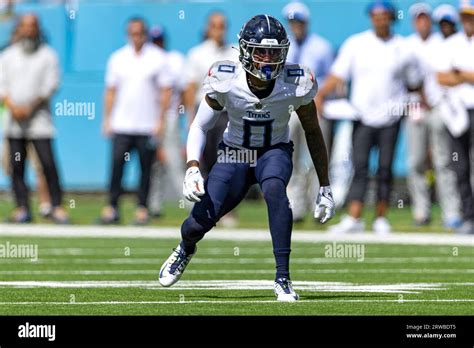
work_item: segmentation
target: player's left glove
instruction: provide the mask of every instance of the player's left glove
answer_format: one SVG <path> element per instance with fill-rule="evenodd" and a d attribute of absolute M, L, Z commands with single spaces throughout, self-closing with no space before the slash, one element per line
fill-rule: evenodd
<path fill-rule="evenodd" d="M 317 198 L 315 211 L 314 214 L 314 218 L 319 220 L 322 223 L 324 223 L 331 219 L 335 214 L 335 203 L 332 195 L 330 185 L 321 187 Z"/>

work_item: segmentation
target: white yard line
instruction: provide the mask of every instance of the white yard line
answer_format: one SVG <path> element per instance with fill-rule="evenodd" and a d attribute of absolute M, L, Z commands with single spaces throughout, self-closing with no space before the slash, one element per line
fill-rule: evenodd
<path fill-rule="evenodd" d="M 392 274 L 400 274 L 398 273 L 410 274 L 474 274 L 474 269 L 397 269 L 389 268 L 391 269 L 293 269 L 291 273 L 304 274 L 310 273 L 315 274 L 334 274 L 341 273 L 345 274 L 349 273 L 366 274 L 382 274 L 387 273 Z M 0 271 L 0 275 L 89 275 L 154 275 L 158 274 L 158 269 L 151 269 L 129 270 L 120 269 L 116 270 L 22 270 L 20 271 L 16 270 Z M 275 274 L 274 269 L 262 270 L 251 270 L 219 269 L 208 269 L 204 270 L 187 270 L 185 274 L 203 274 L 207 275 L 214 274 L 223 274 L 227 275 L 234 274 Z"/>
<path fill-rule="evenodd" d="M 118 281 L 110 280 L 89 280 L 85 281 L 0 281 L 0 288 L 108 288 L 136 288 L 162 291 L 207 290 L 267 290 L 273 288 L 273 281 L 269 280 L 192 280 L 182 281 L 176 284 L 171 288 L 164 288 L 159 285 L 158 281 L 148 281 L 136 280 L 126 281 L 122 280 Z M 374 293 L 412 293 L 416 294 L 425 291 L 435 291 L 446 290 L 450 286 L 474 286 L 474 283 L 407 283 L 385 284 L 360 284 L 345 282 L 301 281 L 294 281 L 295 288 L 302 291 L 319 292 L 351 292 Z"/>
<path fill-rule="evenodd" d="M 163 227 L 103 226 L 82 226 L 28 225 L 0 224 L 0 237 L 61 237 L 80 238 L 84 237 L 91 238 L 165 238 L 180 239 L 179 227 Z M 474 235 L 455 235 L 443 233 L 393 233 L 387 236 L 379 236 L 372 233 L 345 235 L 333 235 L 326 233 L 306 231 L 294 231 L 292 237 L 293 241 L 298 242 L 318 243 L 325 242 L 342 242 L 388 244 L 433 245 L 474 246 Z M 206 235 L 206 239 L 237 241 L 270 241 L 270 235 L 267 230 L 257 229 L 221 229 L 217 228 Z"/>
<path fill-rule="evenodd" d="M 228 304 L 279 304 L 280 306 L 285 305 L 275 300 L 195 300 L 193 301 L 102 301 L 80 302 L 0 302 L 0 305 L 69 305 L 73 306 L 78 305 L 131 305 L 175 304 Z M 322 300 L 306 300 L 302 299 L 289 305 L 301 303 L 397 303 L 401 304 L 406 303 L 451 303 L 455 302 L 462 303 L 467 303 L 474 302 L 474 299 L 412 299 L 394 300 L 386 299 L 376 300 L 378 299 L 370 300 L 345 299 L 339 300 L 332 300 L 328 299 Z"/>
<path fill-rule="evenodd" d="M 366 257 L 362 259 L 353 258 L 337 258 L 321 257 L 317 258 L 295 257 L 291 257 L 291 263 L 295 265 L 320 264 L 400 264 L 423 263 L 428 264 L 437 262 L 444 263 L 463 263 L 472 265 L 474 257 L 464 256 L 445 256 L 435 257 Z M 5 264 L 47 264 L 58 265 L 71 264 L 80 265 L 84 264 L 121 265 L 155 265 L 160 266 L 163 260 L 157 257 L 139 258 L 124 256 L 120 258 L 80 258 L 72 257 L 66 258 L 42 257 L 39 250 L 38 260 L 34 261 L 28 258 L 0 258 L 0 265 Z M 197 258 L 193 259 L 193 264 L 219 265 L 226 264 L 252 264 L 261 265 L 266 264 L 270 265 L 275 263 L 274 258 L 249 258 L 238 256 L 233 257 L 205 258 Z"/>

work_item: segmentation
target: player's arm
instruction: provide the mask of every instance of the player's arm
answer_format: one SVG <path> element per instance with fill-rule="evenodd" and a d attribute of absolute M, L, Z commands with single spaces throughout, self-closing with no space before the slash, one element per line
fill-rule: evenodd
<path fill-rule="evenodd" d="M 328 163 L 328 157 L 327 150 L 319 124 L 317 114 L 315 103 L 312 101 L 308 104 L 300 107 L 296 112 L 299 118 L 305 133 L 305 136 L 311 157 L 318 176 L 319 180 L 321 186 L 329 186 Z"/>
<path fill-rule="evenodd" d="M 314 216 L 324 223 L 333 217 L 335 213 L 335 204 L 331 193 L 328 170 L 328 155 L 322 132 L 319 125 L 316 106 L 313 100 L 309 104 L 301 106 L 296 112 L 299 118 L 305 133 L 306 142 L 315 168 L 319 179 L 320 189 L 316 204 L 316 208 Z"/>
<path fill-rule="evenodd" d="M 222 111 L 223 107 L 215 100 L 206 95 L 205 99 L 202 100 L 195 117 L 190 127 L 187 142 L 187 169 L 183 186 L 183 195 L 189 200 L 195 202 L 199 202 L 200 200 L 199 196 L 201 196 L 205 193 L 204 188 L 203 179 L 199 169 L 199 161 L 206 143 L 206 133 L 214 127 Z"/>

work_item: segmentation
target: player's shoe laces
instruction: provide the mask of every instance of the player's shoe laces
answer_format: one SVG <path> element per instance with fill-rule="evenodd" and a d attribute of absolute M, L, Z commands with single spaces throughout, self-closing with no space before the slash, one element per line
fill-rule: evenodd
<path fill-rule="evenodd" d="M 298 300 L 299 299 L 299 295 L 293 290 L 292 283 L 289 279 L 285 278 L 279 278 L 275 280 L 274 287 L 275 294 L 277 297 L 277 301 L 288 302 L 293 302 Z"/>
<path fill-rule="evenodd" d="M 192 258 L 196 254 L 197 247 L 193 254 L 188 254 L 178 245 L 173 251 L 169 258 L 165 261 L 160 270 L 159 279 L 160 284 L 165 287 L 171 286 L 177 282 L 181 277 L 186 267 Z"/>

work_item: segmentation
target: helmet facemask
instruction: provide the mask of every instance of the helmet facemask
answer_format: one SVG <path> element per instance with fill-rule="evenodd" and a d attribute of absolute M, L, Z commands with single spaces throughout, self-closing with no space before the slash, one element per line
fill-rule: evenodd
<path fill-rule="evenodd" d="M 289 41 L 279 44 L 277 40 L 273 39 L 263 39 L 261 43 L 249 42 L 241 38 L 239 40 L 240 56 L 240 60 L 245 71 L 263 81 L 269 81 L 278 77 L 284 66 L 289 46 Z"/>

